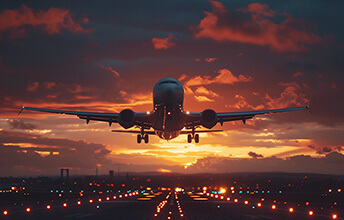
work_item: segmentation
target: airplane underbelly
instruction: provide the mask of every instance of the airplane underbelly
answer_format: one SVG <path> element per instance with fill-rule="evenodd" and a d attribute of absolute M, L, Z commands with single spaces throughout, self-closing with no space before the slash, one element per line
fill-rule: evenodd
<path fill-rule="evenodd" d="M 174 131 L 167 131 L 159 130 L 155 130 L 156 135 L 157 135 L 161 138 L 166 140 L 170 140 L 174 138 L 178 137 L 181 131 L 180 130 Z"/>

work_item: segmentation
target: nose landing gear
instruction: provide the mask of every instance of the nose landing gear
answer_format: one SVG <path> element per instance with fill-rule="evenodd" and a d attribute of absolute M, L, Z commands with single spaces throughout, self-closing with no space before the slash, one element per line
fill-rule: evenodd
<path fill-rule="evenodd" d="M 143 134 L 145 135 L 138 134 L 137 137 L 137 143 L 139 143 L 140 144 L 143 139 L 146 144 L 149 143 L 149 135 L 147 134 Z"/>

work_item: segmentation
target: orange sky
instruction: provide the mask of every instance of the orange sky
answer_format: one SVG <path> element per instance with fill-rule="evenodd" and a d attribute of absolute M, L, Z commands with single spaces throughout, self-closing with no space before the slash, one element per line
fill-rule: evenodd
<path fill-rule="evenodd" d="M 343 31 L 338 29 L 328 20 L 322 20 L 315 16 L 323 13 L 324 3 L 317 2 L 313 11 L 297 1 L 274 4 L 208 1 L 181 4 L 145 2 L 140 10 L 126 7 L 126 3 L 116 4 L 116 11 L 107 11 L 114 5 L 109 1 L 102 10 L 93 7 L 91 3 L 76 8 L 62 1 L 53 5 L 13 3 L 0 7 L 0 69 L 1 73 L 0 122 L 0 165 L 5 168 L 0 172 L 0 176 L 23 175 L 58 174 L 59 167 L 70 167 L 73 174 L 89 174 L 95 172 L 98 163 L 100 173 L 105 173 L 121 164 L 122 171 L 195 172 L 219 172 L 264 171 L 344 173 L 331 164 L 344 164 L 343 146 L 343 81 L 341 55 L 337 48 L 342 46 Z M 200 134 L 200 144 L 188 144 L 184 135 L 168 142 L 152 136 L 149 144 L 137 144 L 135 135 L 112 133 L 110 129 L 123 129 L 118 125 L 91 121 L 88 125 L 77 117 L 37 113 L 25 111 L 17 118 L 21 98 L 25 106 L 81 111 L 118 112 L 126 108 L 144 112 L 152 109 L 152 91 L 155 83 L 163 77 L 173 77 L 180 80 L 184 87 L 185 93 L 184 110 L 198 112 L 211 108 L 218 112 L 243 111 L 306 106 L 312 92 L 311 113 L 304 111 L 257 117 L 243 125 L 242 121 L 225 123 L 223 127 L 218 125 L 213 129 L 224 129 L 222 133 Z M 159 11 L 159 22 L 151 16 L 152 11 Z M 335 11 L 337 7 L 325 5 Z"/>

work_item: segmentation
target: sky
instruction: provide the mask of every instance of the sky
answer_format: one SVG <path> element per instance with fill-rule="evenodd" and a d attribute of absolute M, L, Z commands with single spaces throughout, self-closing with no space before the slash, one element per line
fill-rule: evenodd
<path fill-rule="evenodd" d="M 179 1 L 93 1 L 75 0 L 76 1 L 4 1 L 0 7 L 0 176 L 20 176 L 59 175 L 59 168 L 69 168 L 71 175 L 80 174 L 94 175 L 97 169 L 100 174 L 107 174 L 109 170 L 119 170 L 123 172 L 177 172 L 181 173 L 264 172 L 306 172 L 344 175 L 344 101 L 344 42 L 344 26 L 343 1 L 304 0 L 276 1 L 205 1 L 201 0 Z M 185 135 L 169 141 L 150 136 L 150 144 L 137 144 L 135 135 L 112 133 L 110 129 L 121 129 L 120 125 L 92 121 L 88 124 L 74 116 L 67 116 L 24 111 L 19 117 L 20 99 L 26 107 L 48 108 L 79 111 L 118 112 L 128 107 L 137 112 L 153 110 L 152 91 L 155 83 L 165 77 L 172 77 L 181 81 L 185 91 L 184 110 L 198 112 L 210 108 L 218 112 L 232 112 L 306 106 L 311 96 L 311 113 L 303 111 L 255 117 L 244 125 L 241 121 L 225 123 L 223 127 L 217 125 L 214 129 L 224 129 L 219 133 L 200 134 L 200 144 L 187 143 Z"/>

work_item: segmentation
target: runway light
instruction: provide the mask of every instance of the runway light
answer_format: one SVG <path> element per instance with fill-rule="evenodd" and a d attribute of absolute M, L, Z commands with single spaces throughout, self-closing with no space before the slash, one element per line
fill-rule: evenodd
<path fill-rule="evenodd" d="M 52 208 L 50 207 L 52 206 L 48 205 L 46 207 L 48 210 Z"/>
<path fill-rule="evenodd" d="M 237 203 L 238 201 L 238 199 L 234 199 L 234 202 Z"/>
<path fill-rule="evenodd" d="M 276 205 L 272 205 L 271 207 L 274 211 L 276 209 Z"/>
<path fill-rule="evenodd" d="M 2 212 L 4 213 L 2 214 L 7 215 L 8 213 L 8 211 L 6 210 Z"/>
<path fill-rule="evenodd" d="M 91 199 L 90 198 L 89 203 L 93 203 L 93 200 Z"/>
<path fill-rule="evenodd" d="M 106 200 L 110 200 L 109 196 L 108 198 L 107 196 Z"/>
<path fill-rule="evenodd" d="M 80 205 L 81 205 L 81 201 L 78 201 L 77 204 Z"/>
<path fill-rule="evenodd" d="M 311 217 L 314 213 L 311 209 L 308 214 L 309 214 Z"/>
<path fill-rule="evenodd" d="M 295 211 L 294 210 L 293 208 L 289 208 L 289 212 L 291 213 Z"/>
<path fill-rule="evenodd" d="M 98 200 L 100 203 L 102 201 L 100 197 Z"/>
<path fill-rule="evenodd" d="M 249 203 L 246 199 L 244 203 L 246 205 Z"/>
<path fill-rule="evenodd" d="M 67 203 L 63 203 L 63 207 L 67 207 Z"/>
<path fill-rule="evenodd" d="M 263 205 L 260 203 L 258 203 L 257 206 L 260 207 Z"/>
<path fill-rule="evenodd" d="M 26 212 L 30 212 L 32 210 L 30 208 L 26 208 Z"/>
<path fill-rule="evenodd" d="M 227 197 L 227 201 L 230 201 L 230 197 Z"/>
<path fill-rule="evenodd" d="M 333 214 L 332 217 L 332 219 L 337 219 L 337 214 Z"/>

